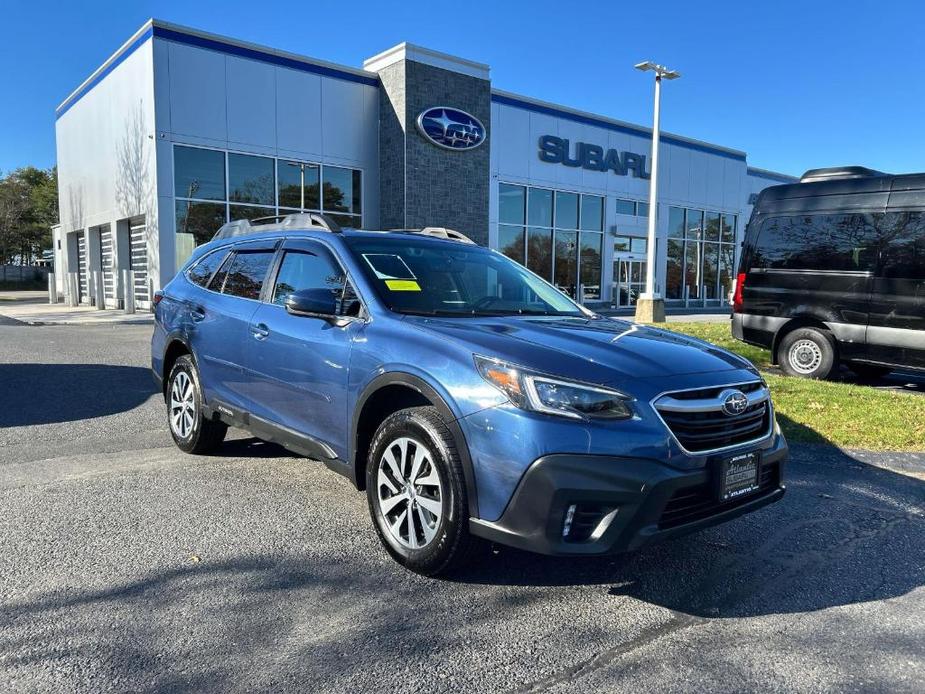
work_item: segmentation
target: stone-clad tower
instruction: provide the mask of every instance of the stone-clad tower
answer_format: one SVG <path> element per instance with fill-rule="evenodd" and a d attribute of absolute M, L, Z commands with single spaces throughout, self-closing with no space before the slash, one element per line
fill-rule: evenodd
<path fill-rule="evenodd" d="M 489 229 L 490 129 L 491 95 L 488 66 L 403 43 L 364 62 L 364 69 L 378 74 L 381 79 L 379 141 L 380 222 L 382 228 L 414 228 L 433 226 L 456 229 L 481 244 L 487 245 Z M 456 109 L 475 117 L 485 128 L 485 143 L 472 149 L 453 150 L 435 145 L 419 131 L 416 122 L 421 112 L 434 107 Z"/>

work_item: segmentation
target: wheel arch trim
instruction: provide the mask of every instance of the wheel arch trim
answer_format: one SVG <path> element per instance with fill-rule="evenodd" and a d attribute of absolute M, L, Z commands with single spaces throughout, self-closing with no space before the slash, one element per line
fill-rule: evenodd
<path fill-rule="evenodd" d="M 358 451 L 359 423 L 364 407 L 370 398 L 384 388 L 397 385 L 411 389 L 426 399 L 438 410 L 455 440 L 462 465 L 467 492 L 469 513 L 472 518 L 478 518 L 478 500 L 475 473 L 466 437 L 460 422 L 460 418 L 452 409 L 446 399 L 435 387 L 420 376 L 403 371 L 391 371 L 381 374 L 368 383 L 356 400 L 350 424 L 349 456 L 350 479 L 359 490 L 365 488 L 365 468 L 361 471 L 361 463 L 366 455 Z"/>

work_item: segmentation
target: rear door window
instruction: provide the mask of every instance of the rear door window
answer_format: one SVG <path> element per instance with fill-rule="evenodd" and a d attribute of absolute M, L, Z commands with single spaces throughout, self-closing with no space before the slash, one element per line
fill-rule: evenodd
<path fill-rule="evenodd" d="M 752 267 L 781 270 L 856 271 L 872 271 L 876 265 L 878 250 L 878 235 L 873 215 L 856 213 L 836 215 L 804 215 L 770 218 L 762 224 L 752 262 Z"/>
<path fill-rule="evenodd" d="M 275 255 L 274 251 L 259 250 L 261 251 L 237 251 L 233 257 L 227 270 L 227 276 L 224 281 L 223 293 L 244 298 L 258 300 L 260 296 L 264 282 Z"/>

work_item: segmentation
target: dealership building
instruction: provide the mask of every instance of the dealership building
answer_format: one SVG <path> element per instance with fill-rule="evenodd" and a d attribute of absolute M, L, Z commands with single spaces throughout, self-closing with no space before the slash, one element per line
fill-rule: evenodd
<path fill-rule="evenodd" d="M 448 227 L 502 252 L 586 302 L 631 307 L 645 282 L 651 129 L 493 88 L 487 65 L 405 43 L 367 59 L 360 70 L 153 20 L 144 25 L 56 109 L 56 129 L 61 223 L 55 230 L 54 253 L 59 292 L 86 304 L 101 298 L 106 307 L 120 307 L 130 277 L 136 300 L 143 308 L 186 259 L 226 221 L 305 211 L 324 212 L 342 225 L 375 229 Z M 669 304 L 718 305 L 726 300 L 744 227 L 758 191 L 795 178 L 748 166 L 745 152 L 663 132 L 660 146 L 655 285 Z"/>

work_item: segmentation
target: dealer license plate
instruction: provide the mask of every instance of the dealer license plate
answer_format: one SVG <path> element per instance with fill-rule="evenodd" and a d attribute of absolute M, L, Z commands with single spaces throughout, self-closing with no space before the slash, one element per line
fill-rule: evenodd
<path fill-rule="evenodd" d="M 755 492 L 759 490 L 759 452 L 750 452 L 723 459 L 720 463 L 720 473 L 719 496 L 721 502 L 730 501 Z"/>

